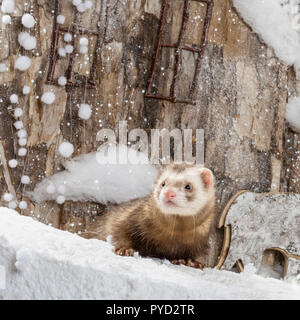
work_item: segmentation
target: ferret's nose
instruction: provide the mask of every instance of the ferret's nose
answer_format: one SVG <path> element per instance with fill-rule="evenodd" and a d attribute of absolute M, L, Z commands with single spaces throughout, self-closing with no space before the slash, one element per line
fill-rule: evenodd
<path fill-rule="evenodd" d="M 166 190 L 164 193 L 164 196 L 168 199 L 174 199 L 176 197 L 176 193 L 174 191 L 170 190 Z"/>

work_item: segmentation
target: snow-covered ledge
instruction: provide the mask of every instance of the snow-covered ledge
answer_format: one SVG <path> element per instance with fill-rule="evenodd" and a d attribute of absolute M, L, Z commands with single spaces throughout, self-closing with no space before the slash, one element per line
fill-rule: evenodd
<path fill-rule="evenodd" d="M 5 285 L 6 289 L 0 288 L 0 299 L 300 299 L 300 287 L 295 284 L 273 279 L 263 278 L 254 274 L 252 268 L 247 268 L 243 274 L 237 274 L 232 272 L 209 269 L 202 271 L 182 266 L 171 265 L 168 261 L 163 261 L 155 259 L 135 257 L 121 257 L 114 255 L 110 244 L 99 240 L 88 240 L 71 233 L 58 230 L 38 222 L 29 217 L 22 216 L 12 210 L 5 208 L 0 208 L 0 272 L 0 277 L 0 287 Z M 4 284 L 3 277 L 3 269 L 6 275 Z"/>

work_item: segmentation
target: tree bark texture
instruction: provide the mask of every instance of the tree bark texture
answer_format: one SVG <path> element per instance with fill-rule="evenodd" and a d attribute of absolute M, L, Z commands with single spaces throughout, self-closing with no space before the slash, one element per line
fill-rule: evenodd
<path fill-rule="evenodd" d="M 62 87 L 47 83 L 47 76 L 52 63 L 51 58 L 55 4 L 54 0 L 28 0 L 26 6 L 22 0 L 15 0 L 17 10 L 10 25 L 1 26 L 0 62 L 4 62 L 9 68 L 8 72 L 0 73 L 0 140 L 4 140 L 8 159 L 16 158 L 21 162 L 16 169 L 10 169 L 14 187 L 20 198 L 25 190 L 32 190 L 37 182 L 63 168 L 63 159 L 57 149 L 63 140 L 71 142 L 75 147 L 74 156 L 96 150 L 100 143 L 96 141 L 97 132 L 102 128 L 117 129 L 119 120 L 128 120 L 128 129 L 143 128 L 149 131 L 153 128 L 205 129 L 205 165 L 213 170 L 216 176 L 218 192 L 218 211 L 220 212 L 230 197 L 239 190 L 248 189 L 254 192 L 282 191 L 299 192 L 299 137 L 286 128 L 284 122 L 285 107 L 288 95 L 297 90 L 297 80 L 292 70 L 275 58 L 273 50 L 266 46 L 236 12 L 230 0 L 215 0 L 206 48 L 196 88 L 195 104 L 181 103 L 149 98 L 145 95 L 151 74 L 161 18 L 162 0 L 95 0 L 93 9 L 79 15 L 70 1 L 63 1 L 62 12 L 66 17 L 64 26 L 71 30 L 74 25 L 100 32 L 101 38 L 98 43 L 95 36 L 89 36 L 89 52 L 87 56 L 73 55 L 73 79 L 87 84 L 92 71 L 96 86 L 70 86 Z M 62 207 L 54 203 L 34 204 L 23 214 L 32 215 L 59 228 L 76 232 L 86 231 L 94 216 L 103 210 L 102 206 L 95 204 L 77 204 L 66 202 Z M 176 54 L 175 48 L 163 48 L 158 57 L 153 90 L 167 96 L 172 84 Z M 185 45 L 199 47 L 204 23 L 205 5 L 198 1 L 191 1 L 189 15 L 183 40 Z M 176 43 L 180 35 L 185 0 L 169 0 L 163 39 L 164 43 Z M 9 98 L 12 93 L 18 93 L 20 104 L 24 111 L 23 121 L 28 132 L 27 155 L 24 159 L 17 156 L 17 138 Z M 178 96 L 188 97 L 198 56 L 195 52 L 183 50 L 175 91 Z M 37 37 L 37 48 L 31 52 L 22 50 L 17 39 L 18 33 L 22 31 L 21 17 L 24 12 L 31 12 L 38 22 L 30 32 Z M 68 68 L 70 57 L 56 59 L 53 79 L 71 72 Z M 33 59 L 31 66 L 26 72 L 14 70 L 14 61 L 20 53 Z M 79 103 L 89 103 L 93 108 L 92 116 L 87 122 L 78 118 L 78 107 Z M 47 105 L 41 102 L 42 93 L 52 89 L 56 96 L 55 104 Z M 0 192 L 8 191 L 4 174 L 4 167 L 0 165 Z M 31 177 L 31 184 L 25 188 L 20 183 L 20 178 L 24 173 Z M 20 92 L 25 84 L 31 87 L 30 95 L 25 96 Z M 63 43 L 61 35 L 57 47 Z"/>

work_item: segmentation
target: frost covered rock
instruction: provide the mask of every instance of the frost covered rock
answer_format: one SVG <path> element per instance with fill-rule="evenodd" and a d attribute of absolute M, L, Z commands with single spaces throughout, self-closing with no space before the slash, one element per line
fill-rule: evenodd
<path fill-rule="evenodd" d="M 260 269 L 265 252 L 269 249 L 274 248 L 279 248 L 288 252 L 293 244 L 293 254 L 300 256 L 300 235 L 299 231 L 300 219 L 300 194 L 270 194 L 246 192 L 235 198 L 226 215 L 225 225 L 231 225 L 231 239 L 229 251 L 225 261 L 223 267 L 230 270 L 238 260 L 242 260 L 244 265 L 252 264 L 258 270 Z M 288 277 L 296 276 L 287 268 L 286 272 Z M 300 259 L 298 261 L 299 273 L 300 271 Z"/>
<path fill-rule="evenodd" d="M 25 56 L 20 56 L 20 57 L 16 59 L 14 66 L 14 68 L 20 70 L 20 71 L 24 71 L 28 69 L 31 65 L 31 59 Z"/>
<path fill-rule="evenodd" d="M 289 99 L 288 103 L 286 107 L 286 120 L 290 127 L 296 132 L 300 133 L 300 97 L 295 97 L 290 99 Z"/>
<path fill-rule="evenodd" d="M 34 200 L 39 202 L 49 200 L 55 200 L 59 194 L 57 191 L 60 185 L 64 185 L 66 189 L 64 193 L 66 200 L 81 201 L 97 201 L 101 203 L 120 203 L 148 195 L 151 191 L 153 183 L 158 169 L 147 163 L 148 158 L 143 154 L 125 146 L 113 146 L 106 149 L 100 149 L 99 151 L 81 155 L 70 160 L 65 163 L 66 170 L 58 173 L 41 181 L 30 195 Z M 47 192 L 49 187 L 54 189 L 52 193 Z M 128 159 L 128 164 L 121 164 L 127 161 Z"/>
<path fill-rule="evenodd" d="M 4 267 L 6 276 L 5 289 L 0 289 L 0 299 L 299 299 L 300 287 L 280 280 L 263 278 L 254 274 L 239 274 L 211 269 L 199 270 L 183 266 L 176 266 L 165 260 L 136 257 L 121 257 L 114 254 L 111 244 L 95 239 L 85 239 L 71 233 L 55 229 L 6 208 L 0 208 L 0 265 Z"/>

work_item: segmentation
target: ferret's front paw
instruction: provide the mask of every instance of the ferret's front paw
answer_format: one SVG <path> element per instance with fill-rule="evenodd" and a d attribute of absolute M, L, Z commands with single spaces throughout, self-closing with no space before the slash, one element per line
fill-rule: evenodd
<path fill-rule="evenodd" d="M 178 265 L 182 264 L 187 266 L 200 269 L 204 269 L 205 266 L 201 263 L 197 261 L 190 259 L 174 259 L 176 260 L 172 260 L 171 263 Z"/>
<path fill-rule="evenodd" d="M 121 247 L 122 248 L 117 248 L 114 250 L 115 254 L 122 256 L 133 256 L 135 252 L 135 250 L 131 248 L 127 248 Z"/>

